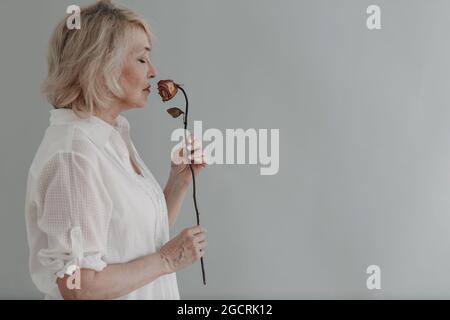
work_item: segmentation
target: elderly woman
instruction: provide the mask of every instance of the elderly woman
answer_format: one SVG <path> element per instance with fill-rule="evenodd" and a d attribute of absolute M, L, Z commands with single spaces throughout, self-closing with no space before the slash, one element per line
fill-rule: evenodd
<path fill-rule="evenodd" d="M 136 14 L 124 8 L 119 8 L 105 0 L 81 9 L 81 29 L 68 30 L 65 19 L 59 23 L 50 40 L 48 56 L 48 76 L 45 82 L 44 91 L 54 108 L 50 112 L 50 123 L 29 170 L 26 200 L 26 218 L 31 276 L 38 289 L 44 293 L 47 299 L 180 299 L 175 272 L 196 262 L 204 255 L 206 246 L 205 228 L 198 226 L 186 229 L 169 241 L 169 227 L 174 225 L 184 197 L 192 178 L 187 160 L 181 163 L 172 161 L 169 179 L 163 191 L 141 158 L 131 139 L 129 121 L 120 113 L 133 108 L 144 108 L 150 93 L 150 79 L 157 75 L 149 57 L 152 36 L 148 25 Z M 196 160 L 193 168 L 196 175 L 206 166 L 201 149 L 189 138 L 189 146 L 178 149 L 178 156 Z"/>

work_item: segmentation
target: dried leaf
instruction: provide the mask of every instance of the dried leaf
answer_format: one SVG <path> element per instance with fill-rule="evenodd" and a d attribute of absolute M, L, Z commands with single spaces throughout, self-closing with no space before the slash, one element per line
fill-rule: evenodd
<path fill-rule="evenodd" d="M 177 118 L 178 117 L 182 114 L 184 114 L 184 112 L 180 109 L 176 107 L 172 107 L 174 108 L 167 109 L 167 111 L 173 118 Z"/>

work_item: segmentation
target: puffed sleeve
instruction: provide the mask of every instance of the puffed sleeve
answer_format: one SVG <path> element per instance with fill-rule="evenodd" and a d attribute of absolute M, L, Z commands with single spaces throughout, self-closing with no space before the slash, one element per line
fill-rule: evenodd
<path fill-rule="evenodd" d="M 60 152 L 53 156 L 46 164 L 41 172 L 38 182 L 38 192 L 40 196 L 40 209 L 38 215 L 38 227 L 48 236 L 48 247 L 40 250 L 38 256 L 41 263 L 51 274 L 54 278 L 58 277 L 62 278 L 66 274 L 72 274 L 76 267 L 92 269 L 98 271 L 103 270 L 107 265 L 104 259 L 107 247 L 108 231 L 112 209 L 112 202 L 93 162 L 86 156 L 73 152 Z"/>

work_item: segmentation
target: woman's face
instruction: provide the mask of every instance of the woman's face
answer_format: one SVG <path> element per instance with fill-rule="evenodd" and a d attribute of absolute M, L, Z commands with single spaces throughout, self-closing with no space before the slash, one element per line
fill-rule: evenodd
<path fill-rule="evenodd" d="M 156 70 L 152 64 L 151 64 L 149 55 L 151 48 L 148 37 L 145 31 L 139 28 L 134 31 L 129 48 L 128 48 L 119 82 L 123 89 L 125 95 L 120 99 L 126 110 L 134 107 L 142 108 L 147 104 L 147 100 L 150 93 L 149 84 L 150 86 L 149 79 L 156 76 Z"/>

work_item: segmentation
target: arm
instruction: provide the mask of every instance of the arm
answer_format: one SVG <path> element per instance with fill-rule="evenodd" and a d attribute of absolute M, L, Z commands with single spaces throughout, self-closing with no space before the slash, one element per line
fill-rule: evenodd
<path fill-rule="evenodd" d="M 58 274 L 66 268 L 61 269 L 71 257 L 92 257 L 92 261 L 88 259 L 82 262 L 83 267 L 78 271 L 80 288 L 74 289 L 67 285 L 71 278 L 68 274 L 56 280 L 61 296 L 66 299 L 113 299 L 127 294 L 153 281 L 159 277 L 169 273 L 174 272 L 161 251 L 126 263 L 108 265 L 100 258 L 105 256 L 108 242 L 108 230 L 112 212 L 113 204 L 105 186 L 95 168 L 85 155 L 72 152 L 59 152 L 48 161 L 43 170 L 47 174 L 42 174 L 38 180 L 42 190 L 42 209 L 37 219 L 38 225 L 44 229 L 51 245 L 46 248 L 41 249 L 41 260 L 49 269 L 50 273 Z"/>
<path fill-rule="evenodd" d="M 167 262 L 161 254 L 159 252 L 142 257 L 127 263 L 108 265 L 106 268 L 99 272 L 89 269 L 80 269 L 80 289 L 68 289 L 67 282 L 69 275 L 57 279 L 57 283 L 61 294 L 64 299 L 93 299 L 97 300 L 104 299 L 114 299 L 123 296 L 153 281 L 162 276 L 171 272 L 170 268 Z"/>
<path fill-rule="evenodd" d="M 169 228 L 173 227 L 177 218 L 184 198 L 189 186 L 192 182 L 192 174 L 188 163 L 189 163 L 188 159 L 184 156 L 184 151 L 182 146 L 172 155 L 177 155 L 180 159 L 184 159 L 182 163 L 176 164 L 173 160 L 173 156 L 171 162 L 171 167 L 168 181 L 164 189 L 164 193 L 168 210 Z M 195 176 L 197 176 L 201 170 L 205 168 L 207 164 L 207 160 L 200 145 L 196 143 L 196 139 L 188 138 L 189 144 L 186 150 L 190 150 L 189 160 L 194 160 L 192 166 Z"/>
<path fill-rule="evenodd" d="M 162 246 L 159 252 L 139 258 L 128 263 L 109 265 L 99 272 L 89 269 L 80 269 L 80 289 L 70 289 L 67 285 L 70 276 L 67 275 L 62 278 L 58 278 L 57 282 L 60 292 L 64 299 L 114 299 L 127 294 L 153 281 L 163 275 L 173 273 L 186 267 L 198 260 L 204 255 L 207 244 L 206 239 L 206 230 L 200 226 L 193 226 L 195 227 L 185 229 L 178 235 Z"/>
<path fill-rule="evenodd" d="M 168 213 L 169 224 L 169 228 L 172 228 L 175 224 L 183 201 L 189 186 L 189 182 L 184 182 L 177 178 L 176 174 L 171 171 L 169 178 L 164 189 L 164 193 L 167 205 Z"/>

